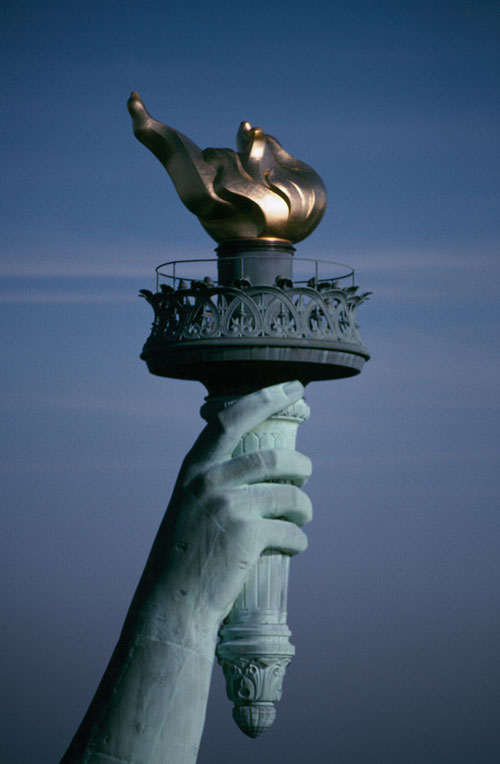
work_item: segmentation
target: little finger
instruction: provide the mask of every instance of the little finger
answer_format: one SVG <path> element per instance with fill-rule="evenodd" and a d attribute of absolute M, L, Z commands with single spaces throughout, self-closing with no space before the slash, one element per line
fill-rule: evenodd
<path fill-rule="evenodd" d="M 262 545 L 262 551 L 267 550 L 275 550 L 291 556 L 303 552 L 307 548 L 308 542 L 306 534 L 296 525 L 285 520 L 263 519 L 260 524 L 260 537 Z"/>

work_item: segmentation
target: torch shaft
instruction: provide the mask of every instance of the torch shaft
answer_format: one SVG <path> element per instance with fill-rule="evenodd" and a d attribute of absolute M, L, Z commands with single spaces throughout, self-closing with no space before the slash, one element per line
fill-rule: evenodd
<path fill-rule="evenodd" d="M 289 570 L 289 556 L 268 549 L 261 557 L 249 577 L 220 630 L 220 641 L 217 647 L 217 656 L 225 675 L 227 695 L 234 704 L 233 717 L 244 733 L 255 738 L 273 723 L 276 713 L 273 704 L 281 698 L 284 673 L 295 652 L 295 648 L 289 641 L 291 633 L 287 625 L 287 597 Z M 309 417 L 309 408 L 303 398 L 296 403 L 273 416 L 243 437 L 232 456 L 276 448 L 294 450 L 298 425 Z M 203 411 L 205 418 L 210 410 L 214 412 L 232 403 L 236 398 L 212 398 L 208 399 Z"/>

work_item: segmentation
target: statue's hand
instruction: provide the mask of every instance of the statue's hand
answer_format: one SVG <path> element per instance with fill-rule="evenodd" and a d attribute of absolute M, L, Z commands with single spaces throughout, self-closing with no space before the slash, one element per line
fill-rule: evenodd
<path fill-rule="evenodd" d="M 298 486 L 303 485 L 311 473 L 311 461 L 305 456 L 289 449 L 266 450 L 231 457 L 242 436 L 272 415 L 296 402 L 304 392 L 299 382 L 270 387 L 243 397 L 217 415 L 205 428 L 184 461 L 168 509 L 157 536 L 145 573 L 143 584 L 149 583 L 156 596 L 166 597 L 170 621 L 173 610 L 180 611 L 179 627 L 188 620 L 213 631 L 228 613 L 263 550 L 274 549 L 292 556 L 307 547 L 307 537 L 299 527 L 311 519 L 312 512 L 310 500 Z M 290 481 L 289 485 L 267 481 Z"/>

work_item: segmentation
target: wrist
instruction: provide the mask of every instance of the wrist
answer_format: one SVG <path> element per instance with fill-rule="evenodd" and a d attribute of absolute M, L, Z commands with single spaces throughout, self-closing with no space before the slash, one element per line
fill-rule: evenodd
<path fill-rule="evenodd" d="M 204 598 L 183 588 L 173 576 L 163 577 L 152 582 L 143 576 L 132 602 L 124 627 L 133 638 L 143 639 L 179 646 L 202 655 L 212 664 L 214 657 L 220 618 L 208 605 Z"/>

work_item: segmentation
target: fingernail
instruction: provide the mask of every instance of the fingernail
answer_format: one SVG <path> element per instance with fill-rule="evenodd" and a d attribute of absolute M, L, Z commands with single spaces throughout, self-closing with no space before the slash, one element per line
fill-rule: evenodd
<path fill-rule="evenodd" d="M 303 392 L 303 386 L 300 381 L 295 380 L 289 383 L 286 383 L 283 388 L 284 392 L 289 396 Z"/>

